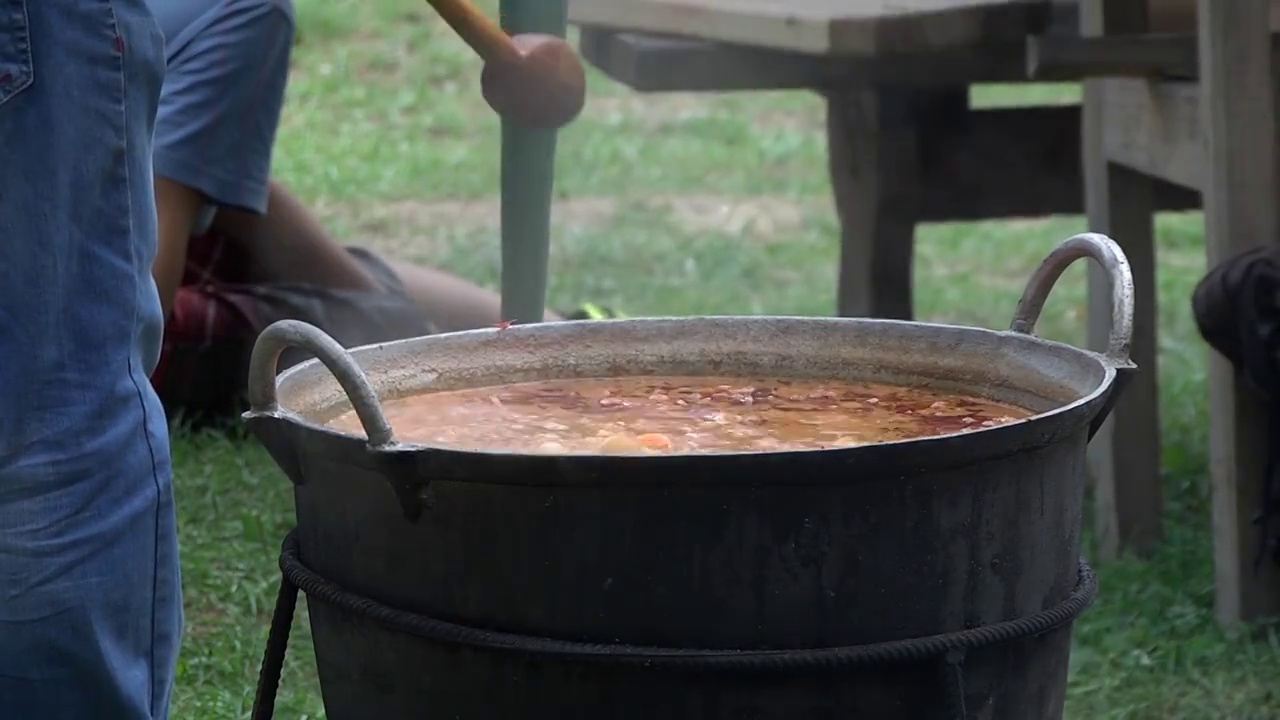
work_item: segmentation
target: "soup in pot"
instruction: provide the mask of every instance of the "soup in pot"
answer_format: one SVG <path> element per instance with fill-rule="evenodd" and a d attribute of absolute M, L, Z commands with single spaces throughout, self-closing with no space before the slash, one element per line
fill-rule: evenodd
<path fill-rule="evenodd" d="M 905 386 L 859 382 L 751 378 L 638 376 L 617 378 L 550 380 L 413 395 L 384 403 L 383 410 L 399 440 L 470 450 L 560 454 L 722 453 L 836 448 L 933 436 L 992 427 L 1033 415 L 1029 410 L 979 397 Z M 364 434 L 354 411 L 348 411 L 328 423 L 336 430 Z"/>

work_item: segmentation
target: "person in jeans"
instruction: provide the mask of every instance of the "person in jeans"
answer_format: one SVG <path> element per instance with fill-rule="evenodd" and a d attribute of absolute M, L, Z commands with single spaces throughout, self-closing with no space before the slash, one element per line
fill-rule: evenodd
<path fill-rule="evenodd" d="M 0 717 L 18 720 L 129 720 L 166 717 L 183 621 L 166 418 L 148 379 L 160 352 L 163 314 L 151 272 L 157 233 L 151 145 L 164 67 L 163 38 L 144 0 L 0 0 Z"/>

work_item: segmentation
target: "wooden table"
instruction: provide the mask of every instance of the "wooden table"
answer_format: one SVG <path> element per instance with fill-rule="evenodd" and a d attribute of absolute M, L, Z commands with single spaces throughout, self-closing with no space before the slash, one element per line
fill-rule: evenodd
<path fill-rule="evenodd" d="M 1081 109 L 1077 106 L 972 109 L 968 102 L 969 85 L 985 82 L 1024 82 L 1028 79 L 1027 38 L 1032 35 L 1078 39 L 1078 4 L 1030 0 L 570 0 L 569 20 L 582 26 L 583 56 L 614 78 L 641 91 L 699 91 L 807 88 L 827 97 L 830 173 L 842 235 L 837 310 L 840 315 L 911 319 L 914 228 L 920 222 L 1084 213 L 1081 146 Z M 1137 253 L 1141 300 L 1135 359 L 1142 369 L 1116 412 L 1122 430 L 1103 434 L 1092 447 L 1098 516 L 1095 522 L 1104 559 L 1127 547 L 1145 551 L 1160 538 L 1159 450 L 1154 339 L 1154 271 L 1149 254 Z M 1189 209 L 1198 205 L 1198 195 L 1172 183 L 1153 180 L 1135 200 L 1145 208 Z M 1149 211 L 1145 223 L 1112 223 L 1118 238 L 1150 236 Z M 1121 182 L 1111 191 L 1117 205 L 1127 201 Z M 1081 78 L 1070 69 L 1054 79 Z"/>
<path fill-rule="evenodd" d="M 582 24 L 677 35 L 684 34 L 725 42 L 819 55 L 869 55 L 972 46 L 1001 39 L 1020 41 L 1028 28 L 1044 25 L 1048 5 L 1041 0 L 573 0 L 569 20 Z"/>
<path fill-rule="evenodd" d="M 1163 77 L 1135 77 L 1092 80 L 1086 87 L 1086 150 L 1090 225 L 1121 240 L 1134 267 L 1141 311 L 1135 330 L 1136 359 L 1150 378 L 1155 367 L 1155 254 L 1151 220 L 1154 183 L 1168 181 L 1203 193 L 1207 259 L 1210 266 L 1255 245 L 1275 242 L 1277 193 L 1274 53 L 1268 23 L 1280 3 L 1259 0 L 1173 0 L 1083 0 L 1082 29 L 1091 36 L 1140 36 L 1153 23 L 1149 11 L 1179 5 L 1199 16 L 1183 39 L 1197 59 L 1191 70 L 1198 80 L 1173 81 Z M 1210 443 L 1217 617 L 1226 625 L 1280 614 L 1280 568 L 1266 560 L 1256 573 L 1252 563 L 1258 537 L 1251 521 L 1260 506 L 1266 450 L 1266 417 L 1256 392 L 1246 388 L 1226 361 L 1213 353 L 1210 362 Z M 1141 472 L 1139 483 L 1122 482 L 1112 491 L 1121 517 L 1132 532 L 1146 536 L 1160 508 L 1150 502 L 1146 467 L 1134 468 L 1123 452 L 1113 453 L 1117 477 Z M 1159 441 L 1149 424 L 1155 405 L 1154 386 L 1129 390 L 1126 407 L 1117 410 L 1111 448 L 1141 447 L 1145 456 Z M 1107 312 L 1105 294 L 1097 294 L 1090 315 L 1099 334 Z"/>

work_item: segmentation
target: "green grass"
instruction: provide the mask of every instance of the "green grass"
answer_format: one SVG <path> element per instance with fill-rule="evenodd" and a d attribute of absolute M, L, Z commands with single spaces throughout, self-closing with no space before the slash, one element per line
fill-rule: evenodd
<path fill-rule="evenodd" d="M 554 307 L 591 299 L 638 314 L 747 313 L 829 314 L 834 306 L 837 239 L 827 180 L 821 103 L 808 93 L 640 97 L 592 73 L 586 114 L 561 135 L 551 285 Z M 275 165 L 278 175 L 315 205 L 343 238 L 494 284 L 498 273 L 495 194 L 498 183 L 498 122 L 478 96 L 478 64 L 421 2 L 378 0 L 297 0 L 301 38 Z M 1068 711 L 1075 718 L 1280 718 L 1275 679 L 1280 675 L 1280 649 L 1275 638 L 1248 641 L 1221 633 L 1213 623 L 1205 421 L 1205 354 L 1190 317 L 1187 297 L 1203 270 L 1202 229 L 1198 215 L 1159 218 L 1161 386 L 1164 421 L 1168 541 L 1151 560 L 1121 560 L 1101 568 L 1102 595 L 1078 625 Z M 248 713 L 275 589 L 278 543 L 293 521 L 288 483 L 255 443 L 210 436 L 179 436 L 173 443 L 186 590 L 187 628 L 173 713 L 175 718 L 241 718 Z M 1078 217 L 1013 222 L 935 225 L 920 230 L 916 296 L 921 318 L 995 327 L 1006 324 L 1023 281 L 1051 245 L 1084 226 Z M 305 621 L 298 621 L 281 691 L 278 718 L 322 717 Z M 1078 343 L 1083 337 L 1084 271 L 1070 269 L 1046 309 L 1042 330 L 1049 336 Z M 974 99 L 985 104 L 1070 99 L 1074 88 L 979 88 Z"/>

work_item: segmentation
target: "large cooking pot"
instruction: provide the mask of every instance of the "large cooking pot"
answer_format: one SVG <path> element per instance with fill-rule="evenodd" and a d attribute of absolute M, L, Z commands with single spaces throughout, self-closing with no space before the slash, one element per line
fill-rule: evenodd
<path fill-rule="evenodd" d="M 286 577 L 307 592 L 323 699 L 330 719 L 465 718 L 977 718 L 1043 720 L 1062 717 L 1072 621 L 1093 596 L 1093 577 L 1078 558 L 1086 447 L 1131 372 L 1132 278 L 1122 251 L 1107 237 L 1085 233 L 1061 243 L 1031 278 L 1008 331 L 884 320 L 784 317 L 708 317 L 552 323 L 424 337 L 346 351 L 313 327 L 285 320 L 265 330 L 251 360 L 249 425 L 295 485 L 297 527 L 281 555 Z M 397 441 L 378 400 L 414 393 L 541 379 L 638 374 L 701 374 L 871 380 L 975 393 L 1035 410 L 1031 419 L 965 433 L 840 449 L 673 456 L 535 455 L 457 450 Z M 1085 351 L 1031 334 L 1048 292 L 1066 266 L 1085 255 L 1099 262 L 1112 279 L 1113 331 L 1105 354 Z M 323 423 L 354 405 L 368 438 L 335 431 Z M 275 376 L 276 359 L 285 348 L 301 347 L 318 357 Z"/>

